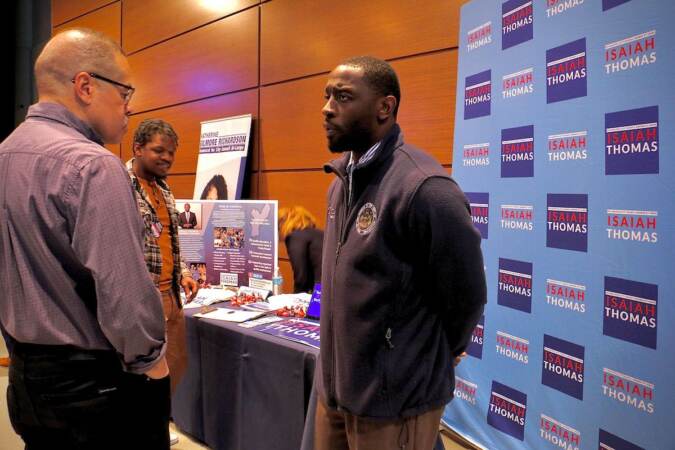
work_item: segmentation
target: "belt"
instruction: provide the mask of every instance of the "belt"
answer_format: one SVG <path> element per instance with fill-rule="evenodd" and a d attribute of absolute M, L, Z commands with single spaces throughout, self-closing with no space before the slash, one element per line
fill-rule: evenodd
<path fill-rule="evenodd" d="M 91 359 L 115 361 L 118 362 L 119 359 L 114 349 L 107 350 L 103 349 L 85 349 L 69 345 L 50 345 L 15 342 L 12 352 L 12 359 L 16 356 L 35 356 L 46 355 L 60 357 L 64 357 L 72 360 L 81 359 Z"/>

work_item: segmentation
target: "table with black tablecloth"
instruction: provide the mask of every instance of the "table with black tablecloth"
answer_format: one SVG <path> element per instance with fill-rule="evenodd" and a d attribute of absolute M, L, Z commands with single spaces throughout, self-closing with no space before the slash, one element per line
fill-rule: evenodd
<path fill-rule="evenodd" d="M 316 392 L 311 389 L 318 350 L 306 345 L 276 337 L 226 322 L 191 317 L 199 310 L 186 309 L 186 326 L 189 361 L 186 373 L 173 397 L 172 412 L 174 421 L 182 431 L 205 443 L 213 450 L 313 450 Z M 435 449 L 442 450 L 443 445 L 439 436 Z"/>
<path fill-rule="evenodd" d="M 186 324 L 189 360 L 188 369 L 173 398 L 173 419 L 180 429 L 205 443 L 214 450 L 237 449 L 244 450 L 279 449 L 298 450 L 301 445 L 318 349 L 225 322 L 191 317 L 197 310 L 187 309 Z"/>

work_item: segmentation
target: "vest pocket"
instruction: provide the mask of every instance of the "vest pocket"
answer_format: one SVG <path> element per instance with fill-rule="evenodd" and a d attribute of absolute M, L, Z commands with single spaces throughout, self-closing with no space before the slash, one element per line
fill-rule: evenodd
<path fill-rule="evenodd" d="M 395 346 L 392 341 L 393 337 L 393 331 L 391 327 L 387 327 L 383 337 L 383 345 L 381 361 L 382 367 L 382 374 L 381 378 L 382 382 L 382 386 L 380 392 L 386 406 L 389 415 L 392 412 L 390 397 L 390 379 L 391 367 L 394 356 L 393 353 Z"/>

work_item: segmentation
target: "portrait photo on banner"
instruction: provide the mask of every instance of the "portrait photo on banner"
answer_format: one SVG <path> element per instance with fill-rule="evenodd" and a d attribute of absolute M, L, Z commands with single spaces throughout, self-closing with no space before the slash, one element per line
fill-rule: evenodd
<path fill-rule="evenodd" d="M 176 204 L 176 209 L 178 212 L 178 222 L 179 228 L 186 230 L 191 229 L 198 230 L 202 230 L 202 206 L 199 202 L 177 201 Z"/>

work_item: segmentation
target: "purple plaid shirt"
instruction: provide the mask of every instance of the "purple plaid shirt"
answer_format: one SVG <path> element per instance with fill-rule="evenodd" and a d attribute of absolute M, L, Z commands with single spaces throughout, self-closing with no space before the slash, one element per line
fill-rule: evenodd
<path fill-rule="evenodd" d="M 0 146 L 0 320 L 4 329 L 18 342 L 51 345 L 68 345 L 91 350 L 116 350 L 126 371 L 140 374 L 150 368 L 165 351 L 165 325 L 160 296 L 147 272 L 143 254 L 143 227 L 125 168 L 119 159 L 101 146 L 101 139 L 93 130 L 64 107 L 53 103 L 39 103 L 30 107 L 26 119 Z"/>

